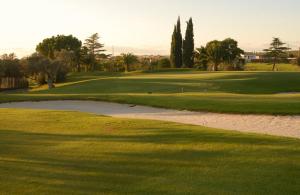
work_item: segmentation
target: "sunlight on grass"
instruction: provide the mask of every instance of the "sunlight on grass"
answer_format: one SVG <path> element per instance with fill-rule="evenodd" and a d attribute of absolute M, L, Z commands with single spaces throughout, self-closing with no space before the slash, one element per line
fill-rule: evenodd
<path fill-rule="evenodd" d="M 94 194 L 98 192 L 118 194 L 131 193 L 146 194 L 185 193 L 196 194 L 200 193 L 211 194 L 235 193 L 239 194 L 246 191 L 251 194 L 295 194 L 300 190 L 297 180 L 300 176 L 300 142 L 296 139 L 292 139 L 224 131 L 202 127 L 155 121 L 118 119 L 74 112 L 69 112 L 9 109 L 0 109 L 1 124 L 0 129 L 0 192 L 19 194 L 29 193 L 34 194 L 78 194 L 85 193 Z"/>
<path fill-rule="evenodd" d="M 212 73 L 193 71 L 186 71 L 182 72 L 145 73 L 137 72 L 125 74 L 104 73 L 100 72 L 88 73 L 75 73 L 71 74 L 66 83 L 58 84 L 55 89 L 49 90 L 44 87 L 35 89 L 29 92 L 0 93 L 0 102 L 20 101 L 57 100 L 95 100 L 144 105 L 182 110 L 205 111 L 211 112 L 232 113 L 274 114 L 300 114 L 300 77 L 300 73 L 294 72 L 222 72 Z"/>

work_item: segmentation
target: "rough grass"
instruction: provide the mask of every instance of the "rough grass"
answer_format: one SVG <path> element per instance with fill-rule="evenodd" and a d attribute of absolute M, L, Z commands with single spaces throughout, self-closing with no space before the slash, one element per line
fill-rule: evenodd
<path fill-rule="evenodd" d="M 300 190 L 299 180 L 300 176 L 300 142 L 296 139 L 292 139 L 224 131 L 201 127 L 154 121 L 117 119 L 73 112 L 43 111 L 4 109 L 0 109 L 0 116 L 1 120 L 0 131 L 0 194 L 148 194 L 297 194 Z"/>
<path fill-rule="evenodd" d="M 169 108 L 202 111 L 233 113 L 276 114 L 284 115 L 287 114 L 300 114 L 300 72 L 220 72 L 216 73 L 202 72 L 184 70 L 183 72 L 178 71 L 174 72 L 140 73 L 122 74 L 90 73 L 72 74 L 67 82 L 58 85 L 56 89 L 48 90 L 44 88 L 35 89 L 28 92 L 0 93 L 0 102 L 35 100 L 101 100 Z M 299 94 L 284 94 L 297 92 Z"/>

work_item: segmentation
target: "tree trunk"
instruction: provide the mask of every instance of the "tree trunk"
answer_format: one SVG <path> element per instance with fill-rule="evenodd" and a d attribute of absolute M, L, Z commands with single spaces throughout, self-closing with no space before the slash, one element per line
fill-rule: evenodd
<path fill-rule="evenodd" d="M 55 87 L 54 83 L 53 85 L 53 80 L 48 78 L 47 83 L 48 85 L 48 89 L 56 88 Z"/>
<path fill-rule="evenodd" d="M 125 66 L 125 72 L 129 72 L 129 65 L 127 63 Z"/>
<path fill-rule="evenodd" d="M 218 64 L 214 64 L 213 67 L 213 71 L 218 71 Z"/>
<path fill-rule="evenodd" d="M 52 76 L 51 77 L 51 73 L 47 73 L 47 79 L 48 89 L 56 88 L 55 87 L 55 86 L 53 82 L 54 82 L 54 80 Z"/>
<path fill-rule="evenodd" d="M 273 67 L 272 71 L 275 71 L 276 65 L 276 59 L 275 57 L 273 63 Z"/>
<path fill-rule="evenodd" d="M 80 64 L 77 64 L 76 69 L 77 67 L 77 72 L 81 72 L 81 69 Z"/>

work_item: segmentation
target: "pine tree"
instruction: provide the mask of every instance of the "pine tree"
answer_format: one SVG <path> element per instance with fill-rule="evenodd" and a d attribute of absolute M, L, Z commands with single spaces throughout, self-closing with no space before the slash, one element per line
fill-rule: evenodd
<path fill-rule="evenodd" d="M 187 27 L 185 36 L 185 40 L 183 42 L 183 61 L 184 67 L 191 68 L 194 66 L 194 39 L 193 22 L 191 17 L 187 23 Z"/>
<path fill-rule="evenodd" d="M 273 71 L 277 70 L 276 69 L 276 65 L 280 59 L 286 59 L 288 55 L 287 52 L 290 48 L 283 46 L 287 44 L 285 43 L 284 43 L 279 39 L 281 38 L 273 38 L 273 40 L 271 44 L 270 43 L 270 48 L 263 50 L 266 52 L 266 56 L 271 58 L 273 62 Z"/>
<path fill-rule="evenodd" d="M 176 56 L 175 58 L 176 54 L 176 33 L 177 31 L 176 26 L 175 24 L 174 29 L 172 36 L 171 49 L 170 59 L 172 67 L 175 68 L 176 66 Z"/>
<path fill-rule="evenodd" d="M 176 64 L 176 68 L 181 68 L 183 64 L 182 61 L 182 43 L 183 45 L 182 41 L 181 26 L 180 17 L 178 17 L 178 19 L 176 29 L 176 41 L 175 45 L 176 53 L 175 58 Z"/>
<path fill-rule="evenodd" d="M 101 53 L 105 51 L 103 48 L 104 46 L 103 44 L 99 43 L 99 37 L 98 33 L 95 33 L 87 39 L 85 41 L 84 46 L 86 47 L 91 58 L 91 70 L 94 71 L 95 69 L 96 64 L 101 55 Z"/>

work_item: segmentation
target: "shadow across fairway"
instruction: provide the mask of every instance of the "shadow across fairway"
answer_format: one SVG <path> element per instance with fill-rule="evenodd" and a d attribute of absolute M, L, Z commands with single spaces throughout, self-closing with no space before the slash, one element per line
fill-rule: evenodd
<path fill-rule="evenodd" d="M 297 184 L 297 177 L 300 170 L 299 157 L 299 141 L 265 136 L 260 137 L 236 133 L 212 132 L 208 130 L 201 131 L 187 130 L 173 130 L 153 129 L 149 128 L 144 130 L 136 129 L 136 135 L 128 135 L 90 134 L 86 135 L 66 134 L 32 133 L 20 131 L 0 130 L 0 180 L 4 179 L 9 184 L 14 184 L 14 188 L 20 188 L 20 183 L 27 187 L 35 184 L 37 192 L 45 190 L 50 193 L 58 192 L 63 193 L 125 193 L 197 193 L 201 192 L 220 193 L 229 192 L 241 193 L 246 191 L 253 193 L 266 193 L 275 191 L 279 193 L 295 193 L 300 188 Z M 119 149 L 118 144 L 125 147 Z M 290 148 L 294 143 L 295 149 Z M 76 142 L 76 147 L 72 146 Z"/>

